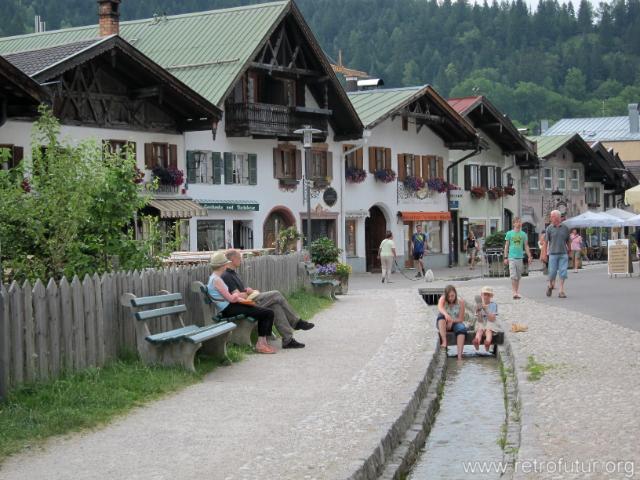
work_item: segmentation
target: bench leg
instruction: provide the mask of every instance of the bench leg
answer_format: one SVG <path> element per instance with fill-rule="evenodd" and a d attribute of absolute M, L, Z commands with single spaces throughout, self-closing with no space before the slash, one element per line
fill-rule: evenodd
<path fill-rule="evenodd" d="M 245 319 L 240 320 L 232 320 L 237 326 L 237 328 L 230 332 L 231 334 L 229 341 L 234 344 L 242 346 L 247 346 L 252 347 L 251 335 L 254 329 L 257 328 L 257 322 L 251 322 Z"/>
<path fill-rule="evenodd" d="M 175 343 L 155 345 L 151 345 L 146 354 L 142 359 L 144 364 L 158 364 L 169 367 L 174 366 L 181 366 L 190 371 L 195 372 L 194 358 L 196 353 L 201 346 L 200 342 L 196 344 L 183 341 L 180 341 Z"/>
<path fill-rule="evenodd" d="M 229 365 L 232 363 L 227 354 L 227 342 L 230 341 L 233 331 L 230 331 L 208 340 L 203 343 L 201 352 L 218 360 L 224 365 Z"/>
<path fill-rule="evenodd" d="M 328 298 L 332 300 L 336 300 L 335 291 L 335 287 L 329 284 L 325 285 L 313 285 L 313 294 L 320 297 L 324 297 Z"/>

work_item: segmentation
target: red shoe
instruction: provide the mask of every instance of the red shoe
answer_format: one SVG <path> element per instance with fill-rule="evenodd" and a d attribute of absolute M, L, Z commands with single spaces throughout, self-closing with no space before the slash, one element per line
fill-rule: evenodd
<path fill-rule="evenodd" d="M 268 345 L 256 345 L 255 349 L 256 353 L 265 354 L 275 354 L 276 350 L 275 349 Z"/>

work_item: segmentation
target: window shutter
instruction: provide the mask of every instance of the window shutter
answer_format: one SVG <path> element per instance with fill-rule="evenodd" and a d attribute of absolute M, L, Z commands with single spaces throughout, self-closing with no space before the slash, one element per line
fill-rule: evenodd
<path fill-rule="evenodd" d="M 296 105 L 304 107 L 306 102 L 305 95 L 305 82 L 302 80 L 298 80 L 296 83 Z"/>
<path fill-rule="evenodd" d="M 355 153 L 356 157 L 356 167 L 360 169 L 363 169 L 363 148 L 361 147 L 362 148 L 358 148 Z"/>
<path fill-rule="evenodd" d="M 145 143 L 144 145 L 145 157 L 145 168 L 149 169 L 153 169 L 155 167 L 155 163 L 153 157 L 153 144 L 149 143 Z"/>
<path fill-rule="evenodd" d="M 302 154 L 301 150 L 296 149 L 294 152 L 295 152 L 295 159 L 296 179 L 301 181 L 302 177 Z"/>
<path fill-rule="evenodd" d="M 437 157 L 437 170 L 438 168 L 437 176 L 440 178 L 444 178 L 444 161 L 443 157 Z"/>
<path fill-rule="evenodd" d="M 498 187 L 502 187 L 502 169 L 501 167 L 497 167 L 496 172 L 497 170 L 496 177 L 496 184 Z"/>
<path fill-rule="evenodd" d="M 464 165 L 464 189 L 468 192 L 471 188 L 471 166 L 469 165 Z"/>
<path fill-rule="evenodd" d="M 385 169 L 391 169 L 391 148 L 385 148 Z"/>
<path fill-rule="evenodd" d="M 331 151 L 327 151 L 326 154 L 325 158 L 326 164 L 327 177 L 331 180 L 333 177 L 333 154 Z"/>
<path fill-rule="evenodd" d="M 403 154 L 398 154 L 398 166 L 397 179 L 400 181 L 404 181 L 406 177 L 405 155 Z"/>
<path fill-rule="evenodd" d="M 375 173 L 376 167 L 376 148 L 374 147 L 368 147 L 369 167 L 369 172 L 371 173 Z"/>
<path fill-rule="evenodd" d="M 212 156 L 213 160 L 212 180 L 214 184 L 221 184 L 222 182 L 223 162 L 222 157 L 220 152 L 213 152 Z"/>
<path fill-rule="evenodd" d="M 422 161 L 422 177 L 425 181 L 432 177 L 430 177 L 430 175 L 429 156 L 423 156 L 421 157 Z"/>
<path fill-rule="evenodd" d="M 233 154 L 230 152 L 224 152 L 224 184 L 233 184 Z"/>
<path fill-rule="evenodd" d="M 10 164 L 10 168 L 14 168 L 18 166 L 21 161 L 23 160 L 24 154 L 24 148 L 20 146 L 14 146 L 13 149 L 12 156 L 12 160 L 8 163 Z"/>
<path fill-rule="evenodd" d="M 418 178 L 421 178 L 421 159 L 420 155 L 414 154 L 413 157 L 414 166 L 413 169 L 413 175 Z"/>
<path fill-rule="evenodd" d="M 276 148 L 273 148 L 273 175 L 276 179 L 281 177 L 281 153 L 280 149 Z"/>
<path fill-rule="evenodd" d="M 200 165 L 196 165 L 195 152 L 193 151 L 186 151 L 187 175 L 187 183 L 191 184 L 197 182 L 197 170 Z"/>
<path fill-rule="evenodd" d="M 173 144 L 169 144 L 169 166 L 172 167 L 177 168 L 177 163 L 178 165 L 177 158 L 177 145 Z"/>
<path fill-rule="evenodd" d="M 249 177 L 249 185 L 257 185 L 257 154 L 248 154 Z"/>
<path fill-rule="evenodd" d="M 480 166 L 480 180 L 481 186 L 485 188 L 485 189 L 488 188 L 488 167 L 486 166 Z"/>

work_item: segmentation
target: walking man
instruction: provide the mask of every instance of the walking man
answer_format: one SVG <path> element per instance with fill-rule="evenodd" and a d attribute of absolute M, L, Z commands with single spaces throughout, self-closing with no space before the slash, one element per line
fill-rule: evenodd
<path fill-rule="evenodd" d="M 529 264 L 531 263 L 532 257 L 528 244 L 528 239 L 526 233 L 521 230 L 522 224 L 520 218 L 516 217 L 513 222 L 513 229 L 507 232 L 505 237 L 504 256 L 504 264 L 508 263 L 512 288 L 513 299 L 520 299 L 519 288 L 520 281 L 524 268 L 523 261 L 525 250 L 527 255 Z"/>
<path fill-rule="evenodd" d="M 564 284 L 568 274 L 568 254 L 570 250 L 570 234 L 569 230 L 565 225 L 561 224 L 561 213 L 557 210 L 553 210 L 550 214 L 551 223 L 546 230 L 546 238 L 548 257 L 548 275 L 549 283 L 545 294 L 550 297 L 555 286 L 556 276 L 559 276 L 560 280 L 559 298 L 566 298 L 566 294 L 564 290 Z"/>
<path fill-rule="evenodd" d="M 274 290 L 260 293 L 252 300 L 260 307 L 273 310 L 274 314 L 274 325 L 282 337 L 282 348 L 287 349 L 300 348 L 304 348 L 305 344 L 297 341 L 293 336 L 294 330 L 309 330 L 313 328 L 314 324 L 301 319 L 284 297 L 279 291 Z M 227 259 L 231 262 L 231 266 L 223 273 L 222 278 L 231 293 L 240 292 L 246 298 L 254 292 L 253 288 L 245 287 L 236 270 L 242 262 L 242 257 L 239 251 L 235 250 L 229 250 L 226 254 Z"/>
<path fill-rule="evenodd" d="M 416 233 L 414 233 L 411 240 L 414 263 L 414 265 L 417 271 L 416 278 L 424 277 L 425 273 L 425 268 L 422 260 L 425 253 L 428 249 L 428 240 L 429 238 L 428 233 L 423 233 L 423 228 L 421 223 L 416 226 Z"/>

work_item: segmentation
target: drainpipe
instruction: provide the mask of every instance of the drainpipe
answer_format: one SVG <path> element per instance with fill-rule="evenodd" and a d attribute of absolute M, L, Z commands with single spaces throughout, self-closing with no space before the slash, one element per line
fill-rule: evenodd
<path fill-rule="evenodd" d="M 480 145 L 478 140 L 474 151 L 458 160 L 447 167 L 446 174 L 447 183 L 450 183 L 450 170 L 454 167 L 468 159 L 480 153 L 481 149 Z M 449 268 L 453 268 L 453 247 L 449 241 Z M 449 209 L 450 193 L 448 188 L 446 193 L 447 201 L 447 209 Z M 449 233 L 449 237 L 452 238 L 451 231 L 451 226 L 452 222 L 450 221 Z M 457 226 L 453 225 L 453 229 Z"/>

